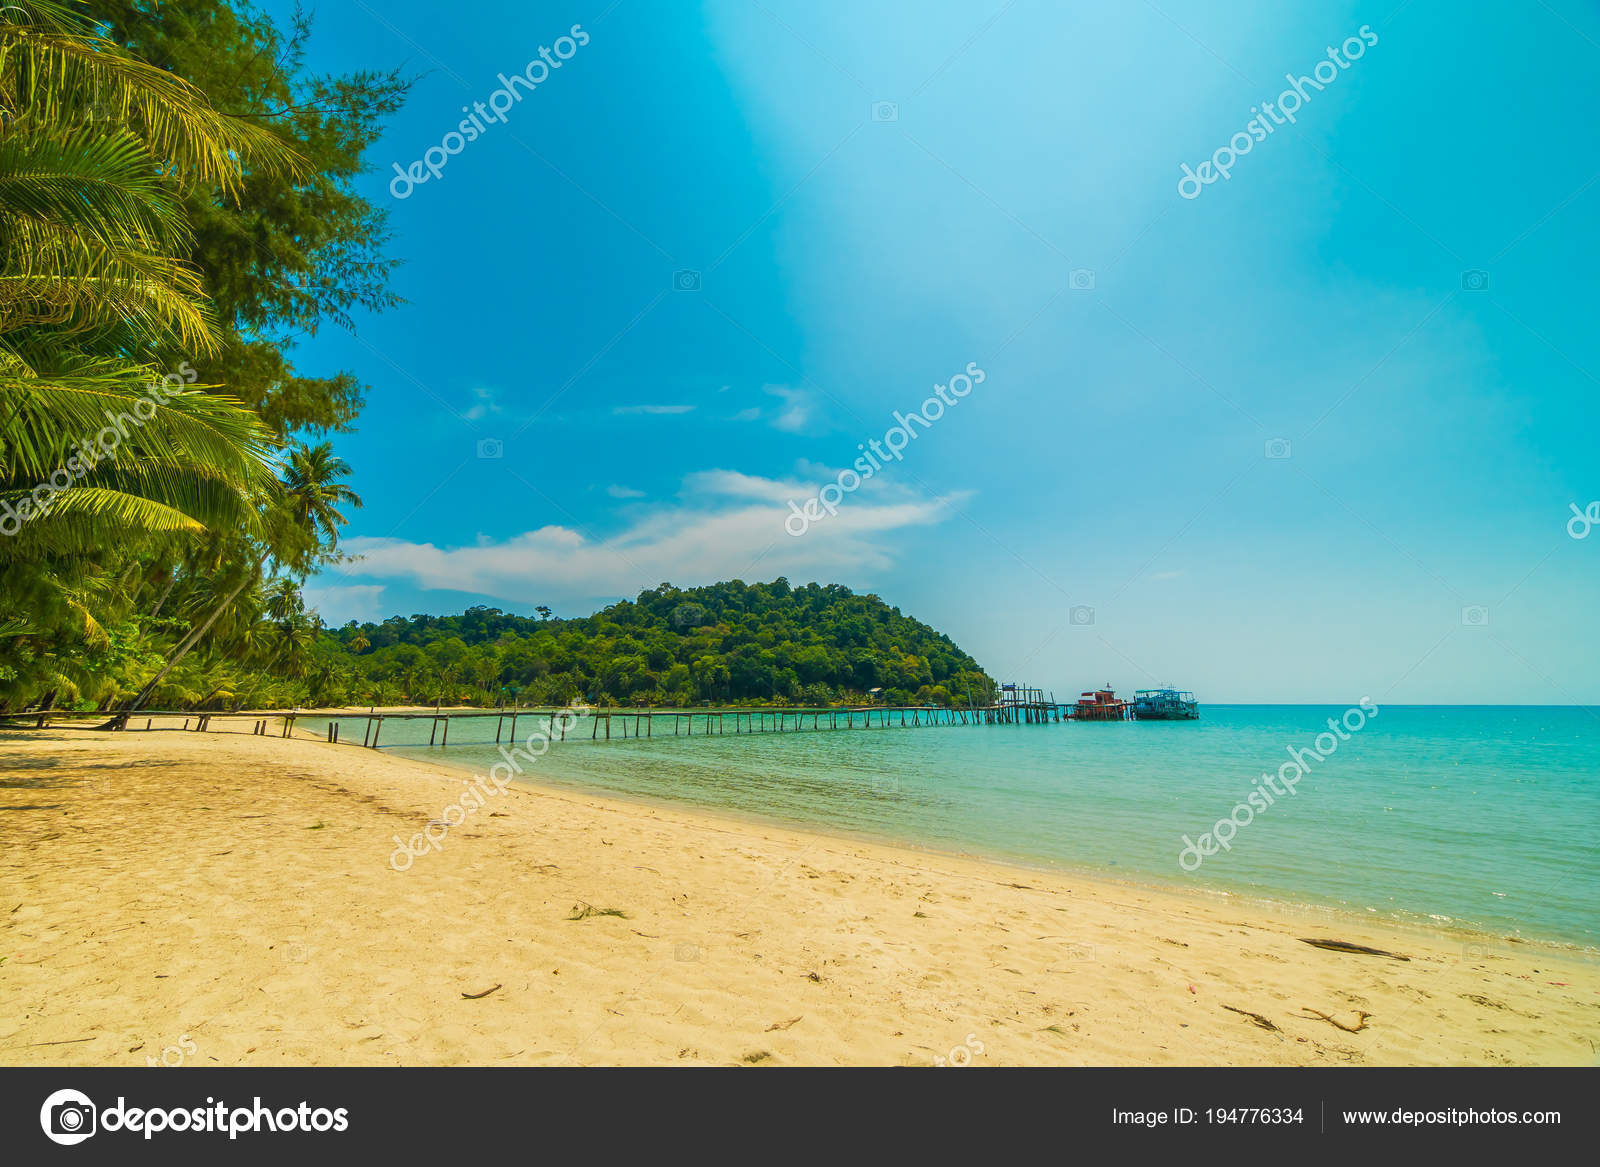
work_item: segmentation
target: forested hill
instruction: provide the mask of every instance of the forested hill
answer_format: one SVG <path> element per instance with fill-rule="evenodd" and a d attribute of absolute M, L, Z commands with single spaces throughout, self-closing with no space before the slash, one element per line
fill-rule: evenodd
<path fill-rule="evenodd" d="M 870 595 L 858 595 L 840 585 L 792 587 L 781 577 L 770 583 L 727 582 L 683 591 L 666 584 L 584 618 L 558 619 L 541 606 L 538 617 L 515 616 L 489 607 L 473 607 L 461 615 L 394 617 L 377 624 L 351 624 L 325 633 L 318 648 L 329 699 L 400 701 L 517 700 L 524 704 L 558 703 L 575 697 L 616 705 L 786 701 L 819 704 L 861 700 L 875 687 L 892 703 L 964 704 L 989 700 L 995 682 L 948 637 Z"/>

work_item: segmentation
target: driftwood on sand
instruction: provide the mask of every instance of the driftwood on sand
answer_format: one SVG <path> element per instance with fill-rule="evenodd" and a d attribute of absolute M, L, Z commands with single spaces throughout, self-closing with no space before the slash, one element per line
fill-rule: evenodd
<path fill-rule="evenodd" d="M 1257 1026 L 1269 1031 L 1280 1032 L 1279 1027 L 1269 1019 L 1260 1014 L 1228 1005 L 1222 1005 L 1224 1009 L 1240 1014 L 1250 1019 Z"/>
<path fill-rule="evenodd" d="M 1302 1006 L 1300 1011 L 1309 1018 L 1322 1019 L 1337 1028 L 1348 1033 L 1357 1033 L 1367 1028 L 1367 1019 L 1373 1015 L 1365 1011 L 1356 1011 L 1356 1022 L 1354 1026 L 1344 1024 L 1328 1013 Z"/>
<path fill-rule="evenodd" d="M 1339 940 L 1327 940 L 1315 938 L 1300 938 L 1302 942 L 1315 947 L 1338 952 L 1386 957 L 1402 961 L 1409 961 L 1410 957 L 1383 950 Z"/>

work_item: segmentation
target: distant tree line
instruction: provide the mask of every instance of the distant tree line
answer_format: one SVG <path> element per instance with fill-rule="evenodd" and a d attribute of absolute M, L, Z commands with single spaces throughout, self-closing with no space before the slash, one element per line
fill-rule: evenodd
<path fill-rule="evenodd" d="M 575 697 L 612 706 L 802 703 L 819 705 L 882 700 L 897 704 L 963 705 L 993 699 L 994 681 L 946 636 L 870 595 L 858 595 L 840 584 L 793 587 L 782 577 L 770 583 L 725 582 L 686 590 L 663 584 L 587 617 L 557 620 L 545 606 L 530 618 L 479 605 L 459 615 L 398 617 L 325 631 L 315 649 L 308 700 L 318 704 L 430 702 L 553 704 Z"/>

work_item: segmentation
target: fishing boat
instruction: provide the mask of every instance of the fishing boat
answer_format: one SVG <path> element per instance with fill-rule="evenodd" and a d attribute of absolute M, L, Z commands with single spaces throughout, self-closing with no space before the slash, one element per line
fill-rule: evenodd
<path fill-rule="evenodd" d="M 1132 708 L 1133 718 L 1140 720 L 1193 720 L 1199 717 L 1197 702 L 1193 693 L 1169 688 L 1136 690 Z"/>
<path fill-rule="evenodd" d="M 1091 721 L 1117 721 L 1127 718 L 1128 702 L 1117 699 L 1114 692 L 1109 686 L 1102 689 L 1083 692 L 1071 711 L 1072 720 Z"/>

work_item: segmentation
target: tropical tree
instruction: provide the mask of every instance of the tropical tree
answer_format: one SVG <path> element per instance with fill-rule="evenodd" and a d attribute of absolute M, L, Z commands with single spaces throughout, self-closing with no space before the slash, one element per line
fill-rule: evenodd
<path fill-rule="evenodd" d="M 252 496 L 271 486 L 270 435 L 255 414 L 236 399 L 206 392 L 193 375 L 158 368 L 140 355 L 166 343 L 202 356 L 222 342 L 196 270 L 183 259 L 192 238 L 180 201 L 189 185 L 236 193 L 245 169 L 288 179 L 304 168 L 294 149 L 267 129 L 217 112 L 197 89 L 107 42 L 76 12 L 51 0 L 0 9 L 0 396 L 0 512 L 16 525 L 3 553 L 7 559 L 88 553 L 114 534 L 186 532 L 250 522 Z"/>
<path fill-rule="evenodd" d="M 115 560 L 134 538 L 155 548 L 209 530 L 252 530 L 261 500 L 273 493 L 272 436 L 252 410 L 198 382 L 192 370 L 163 370 L 151 356 L 163 345 L 202 356 L 221 344 L 214 316 L 194 268 L 182 259 L 191 235 L 179 200 L 196 187 L 236 195 L 246 169 L 284 181 L 304 169 L 295 151 L 266 128 L 219 113 L 195 87 L 122 51 L 74 10 L 50 0 L 0 8 L 0 535 L 0 595 L 29 598 L 30 619 L 0 635 L 0 682 L 42 685 L 46 701 L 87 679 L 83 656 L 110 647 L 104 622 L 122 619 L 137 583 Z"/>
<path fill-rule="evenodd" d="M 341 479 L 350 472 L 347 462 L 333 454 L 329 443 L 310 448 L 299 447 L 292 451 L 283 475 L 282 497 L 275 499 L 262 525 L 271 535 L 254 560 L 200 624 L 179 642 L 165 666 L 148 682 L 114 722 L 125 723 L 127 714 L 141 708 L 174 667 L 188 655 L 247 587 L 253 585 L 269 558 L 276 558 L 281 565 L 301 578 L 318 564 L 335 558 L 339 528 L 348 520 L 338 506 L 361 506 L 361 498 Z"/>

